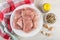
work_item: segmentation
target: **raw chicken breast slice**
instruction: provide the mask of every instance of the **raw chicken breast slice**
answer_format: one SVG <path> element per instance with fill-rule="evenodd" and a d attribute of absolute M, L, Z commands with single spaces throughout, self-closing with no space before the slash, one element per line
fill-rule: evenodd
<path fill-rule="evenodd" d="M 29 10 L 24 10 L 26 11 L 22 11 L 23 16 L 22 14 L 23 17 L 29 16 L 32 20 L 34 16 L 34 12 L 32 12 Z"/>
<path fill-rule="evenodd" d="M 28 20 L 25 19 L 23 20 L 24 24 L 23 30 L 26 32 L 29 32 L 33 26 L 32 21 L 27 19 Z"/>
<path fill-rule="evenodd" d="M 19 18 L 17 22 L 17 26 L 18 24 L 22 29 L 22 18 Z"/>
<path fill-rule="evenodd" d="M 36 13 L 33 19 L 33 26 L 34 24 L 33 28 L 36 28 L 38 24 L 38 21 L 39 17 Z"/>
<path fill-rule="evenodd" d="M 16 23 L 17 19 L 16 21 L 14 20 L 13 26 L 15 27 L 13 28 L 20 30 L 21 29 Z"/>
<path fill-rule="evenodd" d="M 22 9 L 18 10 L 16 10 L 15 15 L 15 19 L 17 19 L 21 17 L 21 15 Z"/>
<path fill-rule="evenodd" d="M 20 30 L 21 29 L 20 26 L 17 25 L 17 22 L 19 18 L 17 18 L 18 16 L 15 18 L 14 19 L 13 24 L 14 28 Z"/>

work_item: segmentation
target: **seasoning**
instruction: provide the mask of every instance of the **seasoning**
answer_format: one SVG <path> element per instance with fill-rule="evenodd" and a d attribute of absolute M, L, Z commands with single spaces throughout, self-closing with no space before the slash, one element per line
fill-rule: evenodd
<path fill-rule="evenodd" d="M 44 27 L 48 29 L 48 25 L 47 24 L 43 24 L 43 28 Z"/>
<path fill-rule="evenodd" d="M 47 13 L 46 20 L 47 22 L 51 24 L 54 23 L 55 23 L 56 19 L 55 15 L 53 13 L 49 13 L 48 15 Z"/>
<path fill-rule="evenodd" d="M 45 33 L 46 36 L 51 36 L 51 34 L 49 33 Z"/>
<path fill-rule="evenodd" d="M 42 30 L 41 33 L 44 34 L 46 33 Z"/>
<path fill-rule="evenodd" d="M 42 30 L 41 32 L 42 34 L 47 36 L 51 36 L 51 33 L 46 32 Z"/>
<path fill-rule="evenodd" d="M 51 27 L 49 28 L 47 29 L 51 31 L 53 30 L 53 27 Z"/>
<path fill-rule="evenodd" d="M 53 29 L 53 27 L 49 27 L 47 24 L 43 24 L 43 28 L 44 27 L 50 31 L 54 30 Z"/>

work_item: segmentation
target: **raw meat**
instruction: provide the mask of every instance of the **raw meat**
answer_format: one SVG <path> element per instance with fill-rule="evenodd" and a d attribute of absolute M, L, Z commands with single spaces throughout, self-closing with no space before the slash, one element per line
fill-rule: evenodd
<path fill-rule="evenodd" d="M 37 14 L 34 9 L 27 7 L 25 8 L 23 8 L 16 11 L 15 12 L 14 20 L 13 25 L 14 23 L 14 28 L 18 30 L 21 30 L 27 33 L 31 31 L 36 28 L 37 28 L 38 15 Z"/>

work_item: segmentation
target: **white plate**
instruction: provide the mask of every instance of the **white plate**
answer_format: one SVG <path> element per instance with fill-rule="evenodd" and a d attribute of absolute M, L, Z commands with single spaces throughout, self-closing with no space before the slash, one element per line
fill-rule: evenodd
<path fill-rule="evenodd" d="M 41 30 L 43 22 L 42 14 L 41 13 L 35 6 L 27 5 L 24 5 L 17 7 L 13 12 L 10 19 L 10 22 L 12 30 L 18 35 L 22 37 L 31 37 L 35 35 Z M 38 27 L 34 30 L 28 33 L 26 33 L 23 31 L 14 29 L 12 24 L 13 24 L 14 12 L 19 9 L 26 8 L 24 7 L 29 7 L 33 9 L 37 12 L 39 16 L 39 20 Z"/>

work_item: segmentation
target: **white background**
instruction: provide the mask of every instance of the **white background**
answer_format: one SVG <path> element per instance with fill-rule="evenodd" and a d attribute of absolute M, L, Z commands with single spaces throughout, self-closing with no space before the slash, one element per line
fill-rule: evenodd
<path fill-rule="evenodd" d="M 40 5 L 40 3 L 44 3 L 47 2 L 51 4 L 51 11 L 50 9 L 49 14 L 50 12 L 55 14 L 56 16 L 56 23 L 53 25 L 54 29 L 51 33 L 53 35 L 50 37 L 46 37 L 48 36 L 43 35 L 40 33 L 39 32 L 36 36 L 29 38 L 24 38 L 20 37 L 20 40 L 60 40 L 60 0 L 35 0 L 35 3 Z M 5 0 L 0 0 L 0 2 L 3 2 Z M 1 38 L 0 36 L 0 40 L 3 40 L 2 36 Z M 44 30 L 45 30 L 45 29 L 44 28 Z"/>

